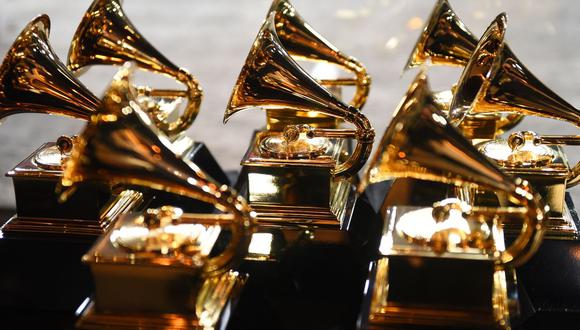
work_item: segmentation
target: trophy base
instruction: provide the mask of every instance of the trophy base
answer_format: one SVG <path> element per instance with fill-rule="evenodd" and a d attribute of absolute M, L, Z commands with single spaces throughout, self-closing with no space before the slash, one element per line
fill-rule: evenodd
<path fill-rule="evenodd" d="M 255 131 L 242 162 L 242 170 L 235 187 L 248 201 L 257 214 L 257 219 L 260 224 L 285 226 L 308 226 L 312 228 L 328 228 L 339 229 L 348 227 L 356 199 L 356 190 L 355 185 L 357 178 L 333 178 L 332 171 L 337 161 L 350 150 L 350 145 L 343 140 L 329 139 L 329 147 L 325 154 L 311 159 L 281 159 L 264 157 L 260 149 L 260 143 L 266 137 L 270 136 L 271 132 L 265 131 Z"/>
<path fill-rule="evenodd" d="M 79 219 L 98 221 L 103 208 L 111 199 L 111 191 L 107 185 L 87 183 L 78 185 L 75 191 L 66 202 L 60 202 L 57 193 L 62 175 L 62 170 L 60 166 L 53 168 L 46 168 L 38 162 L 39 155 L 54 148 L 55 143 L 45 143 L 6 174 L 13 179 L 16 202 L 16 213 L 21 217 L 29 219 L 41 218 L 74 220 Z"/>
<path fill-rule="evenodd" d="M 388 281 L 394 277 L 392 272 L 400 270 L 403 263 L 395 258 L 384 258 L 371 264 L 371 270 L 369 278 L 370 288 L 364 303 L 359 324 L 360 328 L 369 329 L 390 329 L 403 326 L 419 326 L 463 328 L 510 329 L 510 316 L 515 317 L 519 315 L 517 287 L 514 270 L 499 269 L 489 272 L 473 263 L 469 268 L 459 267 L 453 272 L 453 268 L 465 262 L 457 260 L 446 264 L 449 268 L 445 278 L 440 281 L 418 270 L 421 274 L 408 273 L 395 275 L 399 283 L 405 282 L 409 284 L 418 279 L 424 281 L 417 287 L 410 285 L 402 292 L 393 293 Z M 415 303 L 390 301 L 393 295 L 396 301 L 404 296 L 411 301 L 417 299 Z M 483 275 L 492 277 L 490 282 L 480 279 Z M 417 264 L 409 269 L 421 264 L 421 260 L 413 260 Z M 458 291 L 458 285 L 469 284 Z M 402 282 L 400 276 L 407 277 Z M 430 268 L 426 263 L 422 267 Z M 425 289 L 430 286 L 432 290 Z"/>
<path fill-rule="evenodd" d="M 543 242 L 534 256 L 525 264 L 517 269 L 517 273 L 521 289 L 520 299 L 522 307 L 522 316 L 521 329 L 570 329 L 577 328 L 580 321 L 580 286 L 578 280 L 578 274 L 580 274 L 580 241 L 549 240 Z"/>
<path fill-rule="evenodd" d="M 78 320 L 75 328 L 84 329 L 135 329 L 141 330 L 145 329 L 154 330 L 168 329 L 181 330 L 197 330 L 226 329 L 230 316 L 238 300 L 240 293 L 246 283 L 247 277 L 234 272 L 230 272 L 215 278 L 207 278 L 201 292 L 209 292 L 208 296 L 198 297 L 196 304 L 196 311 L 189 314 L 154 313 L 138 312 L 133 313 L 125 312 L 109 312 L 99 311 L 94 301 L 88 298 L 77 310 Z"/>
<path fill-rule="evenodd" d="M 93 292 L 93 284 L 89 268 L 81 263 L 81 258 L 94 242 L 86 237 L 69 237 L 65 240 L 27 235 L 26 238 L 12 238 L 4 237 L 0 238 L 0 258 L 2 262 L 2 269 L 0 273 L 0 308 L 16 312 L 24 312 L 29 315 L 41 312 L 60 313 L 71 315 L 82 301 Z"/>
<path fill-rule="evenodd" d="M 354 329 L 362 297 L 369 263 L 376 253 L 378 238 L 382 222 L 368 205 L 366 198 L 363 194 L 358 198 L 348 230 L 341 230 L 322 228 L 259 225 L 249 246 L 247 257 L 243 260 L 238 269 L 250 274 L 248 282 L 231 322 L 231 329 L 330 329 L 341 330 Z M 260 310 L 259 317 L 255 315 Z"/>
<path fill-rule="evenodd" d="M 115 197 L 102 212 L 99 220 L 84 220 L 45 218 L 31 218 L 15 215 L 0 227 L 0 258 L 2 262 L 2 271 L 0 271 L 0 306 L 31 311 L 60 311 L 72 313 L 81 301 L 93 291 L 93 283 L 88 268 L 81 263 L 82 256 L 91 246 L 99 235 L 122 214 L 132 211 L 140 205 L 143 199 L 142 193 L 126 190 Z"/>
<path fill-rule="evenodd" d="M 333 199 L 328 207 L 303 206 L 297 205 L 269 204 L 256 202 L 250 203 L 257 216 L 257 221 L 261 224 L 269 225 L 296 226 L 308 226 L 314 228 L 326 228 L 339 229 L 348 227 L 356 200 L 356 191 L 355 187 L 350 180 L 342 179 L 333 183 L 333 187 L 332 191 Z M 240 175 L 241 180 L 236 185 L 236 189 L 242 192 L 243 197 L 247 198 L 247 177 L 243 178 Z"/>
<path fill-rule="evenodd" d="M 549 216 L 546 224 L 547 228 L 544 237 L 545 240 L 580 240 L 580 234 L 578 230 L 580 227 L 580 221 L 570 194 L 566 191 L 565 198 L 565 202 L 562 214 L 562 216 Z M 504 223 L 504 231 L 509 238 L 520 233 L 520 227 L 516 225 L 511 225 L 508 223 Z"/>
<path fill-rule="evenodd" d="M 80 240 L 84 239 L 92 243 L 95 238 L 104 233 L 111 223 L 121 215 L 133 210 L 143 203 L 143 194 L 139 192 L 131 190 L 125 190 L 116 196 L 104 207 L 98 220 L 69 219 L 26 217 L 16 215 L 9 219 L 0 229 L 0 237 L 12 238 L 41 237 L 51 237 L 55 239 L 64 239 L 75 238 Z"/>

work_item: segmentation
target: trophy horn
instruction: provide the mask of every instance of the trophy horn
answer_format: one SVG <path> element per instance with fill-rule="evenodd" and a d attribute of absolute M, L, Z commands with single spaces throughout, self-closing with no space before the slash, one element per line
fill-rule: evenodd
<path fill-rule="evenodd" d="M 196 78 L 185 69 L 177 67 L 154 47 L 142 36 L 124 13 L 119 0 L 94 0 L 84 16 L 74 35 L 68 54 L 68 66 L 71 71 L 79 73 L 93 65 L 121 65 L 128 61 L 135 62 L 140 69 L 167 76 L 183 84 L 187 89 L 186 91 L 178 90 L 154 89 L 147 87 L 142 87 L 138 89 L 139 94 L 150 97 L 179 98 L 186 98 L 188 103 L 180 117 L 173 121 L 168 122 L 158 105 L 148 110 L 156 125 L 168 136 L 175 136 L 190 127 L 198 114 L 202 98 L 202 90 Z"/>
<path fill-rule="evenodd" d="M 511 112 L 526 115 L 538 116 L 567 121 L 580 127 L 580 110 L 574 107 L 548 88 L 523 65 L 504 42 L 507 18 L 503 12 L 490 25 L 479 42 L 474 53 L 465 68 L 459 80 L 456 91 L 450 106 L 450 119 L 455 122 L 461 122 L 467 114 Z"/>
<path fill-rule="evenodd" d="M 465 66 L 470 58 L 477 45 L 478 40 L 475 36 L 463 23 L 452 8 L 447 0 L 438 0 L 429 17 L 427 23 L 417 41 L 405 67 L 406 70 L 423 65 L 429 60 L 431 64 L 439 65 L 458 66 Z"/>
<path fill-rule="evenodd" d="M 230 217 L 219 223 L 228 224 L 232 232 L 232 237 L 228 246 L 219 256 L 211 258 L 205 266 L 206 272 L 215 272 L 224 270 L 234 261 L 239 259 L 247 249 L 241 248 L 249 243 L 250 229 L 254 222 L 254 213 L 243 198 L 239 196 L 229 186 L 219 184 L 207 175 L 194 164 L 177 156 L 172 150 L 170 141 L 151 122 L 148 116 L 142 111 L 134 100 L 135 95 L 130 80 L 131 66 L 123 66 L 116 75 L 102 102 L 102 105 L 78 138 L 79 142 L 74 146 L 71 157 L 66 164 L 61 184 L 63 188 L 69 188 L 62 193 L 61 198 L 66 199 L 74 184 L 83 181 L 100 181 L 141 186 L 165 191 L 210 203 Z M 213 220 L 216 215 L 208 215 Z"/>
<path fill-rule="evenodd" d="M 349 138 L 358 140 L 356 146 L 350 157 L 334 169 L 334 176 L 349 176 L 357 172 L 364 164 L 370 153 L 374 139 L 374 131 L 368 119 L 357 109 L 342 102 L 298 65 L 281 44 L 276 31 L 276 15 L 273 11 L 265 21 L 255 41 L 238 78 L 224 116 L 224 124 L 235 113 L 250 108 L 258 107 L 264 110 L 286 109 L 296 111 L 313 111 L 333 117 L 340 118 L 355 125 L 356 130 L 340 129 L 325 129 L 313 128 L 309 132 L 310 137 Z"/>
<path fill-rule="evenodd" d="M 36 113 L 56 114 L 81 119 L 88 120 L 100 103 L 99 99 L 86 88 L 66 67 L 60 60 L 51 47 L 49 41 L 50 20 L 47 15 L 40 15 L 26 25 L 9 50 L 0 67 L 0 119 L 13 114 L 29 112 Z"/>
<path fill-rule="evenodd" d="M 274 29 L 281 44 L 288 53 L 297 60 L 320 61 L 334 64 L 355 75 L 354 79 L 350 78 L 328 79 L 320 80 L 320 83 L 326 86 L 339 86 L 352 85 L 356 86 L 356 92 L 349 104 L 361 110 L 366 102 L 369 92 L 371 80 L 364 65 L 353 57 L 346 55 L 339 50 L 310 26 L 298 13 L 291 3 L 287 0 L 274 0 L 267 16 L 274 15 Z"/>
<path fill-rule="evenodd" d="M 533 192 L 527 182 L 520 179 L 513 179 L 502 172 L 472 145 L 446 118 L 438 109 L 429 90 L 427 76 L 421 71 L 412 84 L 385 133 L 374 157 L 371 161 L 365 177 L 366 182 L 375 183 L 394 178 L 411 178 L 451 184 L 460 187 L 478 188 L 507 193 L 513 203 L 523 207 L 524 222 L 519 236 L 510 247 L 500 253 L 497 261 L 503 263 L 522 264 L 536 251 L 542 239 L 545 229 L 544 224 L 545 208 L 538 195 Z M 490 208 L 489 215 L 499 214 L 499 208 Z"/>
<path fill-rule="evenodd" d="M 428 60 L 430 64 L 437 65 L 458 66 L 463 67 L 467 65 L 478 43 L 478 39 L 465 25 L 450 5 L 448 0 L 439 0 L 432 11 L 426 24 L 413 49 L 405 66 L 404 70 L 406 70 L 426 64 Z M 508 114 L 504 117 L 501 117 L 497 127 L 498 135 L 514 127 L 522 121 L 524 116 L 516 114 Z"/>

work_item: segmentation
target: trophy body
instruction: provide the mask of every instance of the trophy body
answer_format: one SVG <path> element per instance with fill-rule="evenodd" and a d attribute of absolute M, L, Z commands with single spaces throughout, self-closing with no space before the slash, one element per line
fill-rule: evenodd
<path fill-rule="evenodd" d="M 228 271 L 210 276 L 203 276 L 195 264 L 177 253 L 167 254 L 162 251 L 133 251 L 123 244 L 132 244 L 123 241 L 123 230 L 130 228 L 147 228 L 136 225 L 140 214 L 132 214 L 122 218 L 103 236 L 83 258 L 84 262 L 89 264 L 95 283 L 95 293 L 93 299 L 84 303 L 81 309 L 77 327 L 83 329 L 101 329 L 113 326 L 128 329 L 141 329 L 144 325 L 151 329 L 165 329 L 169 327 L 177 329 L 218 329 L 227 325 L 229 315 L 235 304 L 246 277 L 234 271 Z M 195 242 L 200 245 L 207 244 L 213 245 L 217 239 L 217 235 L 204 235 L 213 242 Z M 202 228 L 196 229 L 206 233 L 216 228 Z M 203 259 L 196 261 L 201 263 Z"/>
<path fill-rule="evenodd" d="M 217 182 L 189 161 L 183 159 L 174 151 L 168 138 L 157 130 L 134 100 L 136 96 L 131 81 L 131 65 L 126 65 L 116 75 L 97 112 L 80 135 L 65 168 L 61 182 L 63 189 L 61 197 L 67 199 L 74 195 L 74 187 L 85 182 L 105 182 L 162 191 L 192 199 L 197 199 L 213 206 L 212 213 L 184 213 L 182 209 L 172 206 L 165 206 L 127 215 L 115 222 L 83 258 L 84 263 L 89 264 L 95 281 L 95 296 L 80 306 L 81 315 L 76 325 L 81 328 L 94 329 L 117 327 L 132 329 L 150 328 L 155 329 L 210 329 L 225 327 L 235 297 L 246 277 L 230 271 L 246 253 L 254 220 L 253 212 L 246 202 L 227 186 Z M 224 227 L 229 231 L 221 245 L 214 250 Z M 126 144 L 125 133 L 131 134 L 133 144 Z"/>
<path fill-rule="evenodd" d="M 572 216 L 573 207 L 567 202 L 566 189 L 575 176 L 560 145 L 554 145 L 534 144 L 533 139 L 538 139 L 536 133 L 524 132 L 513 133 L 507 140 L 503 139 L 491 140 L 477 145 L 478 149 L 484 154 L 496 162 L 503 171 L 515 177 L 519 177 L 530 182 L 549 207 L 546 238 L 563 239 L 578 239 L 578 226 L 577 219 Z M 521 137 L 522 145 L 514 146 L 512 141 Z M 508 224 L 505 232 L 514 231 Z"/>
<path fill-rule="evenodd" d="M 379 260 L 373 264 L 371 275 L 374 286 L 370 299 L 370 309 L 368 320 L 368 329 L 381 329 L 404 324 L 485 328 L 509 328 L 511 311 L 512 317 L 517 308 L 517 293 L 512 269 L 500 267 L 486 256 L 503 247 L 503 235 L 500 227 L 490 228 L 492 233 L 486 248 L 452 248 L 442 253 L 435 252 L 429 247 L 411 242 L 404 235 L 405 222 L 410 221 L 425 229 L 432 220 L 433 207 L 395 206 L 386 211 L 385 226 L 379 249 L 381 256 Z"/>
<path fill-rule="evenodd" d="M 532 257 L 542 240 L 545 229 L 545 208 L 538 195 L 533 192 L 527 182 L 509 177 L 478 151 L 445 117 L 433 97 L 424 73 L 419 73 L 411 85 L 388 127 L 365 175 L 361 189 L 394 178 L 380 211 L 385 223 L 378 250 L 380 259 L 372 263 L 366 299 L 359 323 L 373 329 L 389 328 L 406 325 L 510 329 L 510 316 L 517 316 L 514 268 Z M 473 206 L 468 194 L 462 192 L 473 188 L 477 188 L 506 196 L 507 205 L 492 207 Z M 510 222 L 523 223 L 518 234 L 508 245 L 503 236 L 503 225 Z M 446 198 L 452 185 L 455 189 L 453 198 Z"/>
<path fill-rule="evenodd" d="M 237 113 L 248 108 L 257 107 L 267 111 L 267 129 L 256 131 L 241 163 L 243 167 L 240 181 L 261 223 L 293 226 L 300 225 L 340 228 L 347 225 L 354 202 L 354 176 L 368 156 L 375 133 L 367 119 L 355 106 L 361 107 L 366 100 L 370 80 L 363 66 L 356 60 L 343 54 L 316 33 L 296 12 L 294 8 L 288 1 L 275 0 L 270 10 L 238 78 L 224 117 L 224 122 Z M 355 79 L 318 80 L 307 72 L 297 63 L 297 59 L 316 60 L 339 66 L 355 74 Z M 342 102 L 332 90 L 340 95 L 341 85 L 355 85 L 357 89 L 350 106 Z M 342 120 L 354 125 L 356 130 L 339 128 Z M 348 139 L 356 141 L 356 146 L 351 149 Z M 331 85 L 328 90 L 322 85 Z"/>
<path fill-rule="evenodd" d="M 73 37 L 69 51 L 67 67 L 78 77 L 93 66 L 104 65 L 118 66 L 128 61 L 134 62 L 138 69 L 169 77 L 186 88 L 183 90 L 175 89 L 159 89 L 146 86 L 136 86 L 136 100 L 147 113 L 158 128 L 171 139 L 174 151 L 185 159 L 189 159 L 220 183 L 229 184 L 229 179 L 204 143 L 199 141 L 194 141 L 184 134 L 194 121 L 200 109 L 203 94 L 202 89 L 195 77 L 185 69 L 177 66 L 168 59 L 143 37 L 124 12 L 120 0 L 94 0 L 83 17 Z M 167 196 L 160 194 L 159 198 L 169 201 Z"/>
<path fill-rule="evenodd" d="M 259 221 L 264 224 L 295 225 L 309 225 L 337 229 L 348 223 L 355 201 L 355 191 L 351 178 L 344 178 L 334 179 L 332 173 L 336 163 L 344 157 L 344 141 L 334 141 L 327 143 L 329 147 L 325 154 L 314 159 L 297 159 L 293 160 L 265 157 L 261 149 L 260 141 L 264 141 L 264 137 L 272 134 L 268 131 L 257 131 L 248 151 L 242 161 L 243 168 L 241 174 L 246 180 L 248 199 L 258 216 Z"/>

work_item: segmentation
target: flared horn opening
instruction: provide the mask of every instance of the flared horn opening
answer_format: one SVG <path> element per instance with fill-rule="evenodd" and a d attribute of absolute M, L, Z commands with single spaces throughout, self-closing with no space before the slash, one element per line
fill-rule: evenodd
<path fill-rule="evenodd" d="M 452 101 L 450 107 L 449 115 L 451 120 L 454 124 L 458 125 L 473 108 L 477 106 L 478 100 L 483 97 L 491 75 L 499 63 L 498 58 L 504 46 L 504 38 L 507 25 L 507 17 L 505 13 L 502 13 L 491 23 L 480 40 L 472 56 L 461 75 Z"/>

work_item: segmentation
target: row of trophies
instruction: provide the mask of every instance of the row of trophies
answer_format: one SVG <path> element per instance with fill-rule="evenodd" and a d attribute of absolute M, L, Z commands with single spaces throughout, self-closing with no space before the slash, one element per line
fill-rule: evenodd
<path fill-rule="evenodd" d="M 39 267 L 63 269 L 82 277 L 82 268 L 72 271 L 64 263 L 80 264 L 79 256 L 66 260 L 72 243 L 83 249 L 82 262 L 90 266 L 95 289 L 73 288 L 64 280 L 31 278 L 23 265 L 11 270 L 26 282 L 7 293 L 10 301 L 30 304 L 25 292 L 34 297 L 62 295 L 64 290 L 91 297 L 79 307 L 77 327 L 91 329 L 111 328 L 200 329 L 224 328 L 244 286 L 256 275 L 238 266 L 251 261 L 263 265 L 277 260 L 276 240 L 280 232 L 287 243 L 304 239 L 354 244 L 348 231 L 358 219 L 354 206 L 387 180 L 390 190 L 383 192 L 377 214 L 384 222 L 376 236 L 376 248 L 369 259 L 368 288 L 359 294 L 369 301 L 366 309 L 357 310 L 360 328 L 379 329 L 403 324 L 498 328 L 508 328 L 518 313 L 514 270 L 532 257 L 544 239 L 577 240 L 579 224 L 565 190 L 579 182 L 580 166 L 570 167 L 561 145 L 578 145 L 579 136 L 540 136 L 531 131 L 513 132 L 506 138 L 499 136 L 517 125 L 524 116 L 541 116 L 580 125 L 580 112 L 545 86 L 524 67 L 504 41 L 506 14 L 499 14 L 479 39 L 466 28 L 446 0 L 439 0 L 410 57 L 407 68 L 422 67 L 406 93 L 360 180 L 358 174 L 370 156 L 376 134 L 362 110 L 372 81 L 361 63 L 341 52 L 305 23 L 288 0 L 274 0 L 243 67 L 224 115 L 224 123 L 241 110 L 256 108 L 266 110 L 266 127 L 256 130 L 241 164 L 242 168 L 235 190 L 207 148 L 184 135 L 200 110 L 202 91 L 194 75 L 172 63 L 143 38 L 124 14 L 119 0 L 94 0 L 81 22 L 72 41 L 66 65 L 60 61 L 49 44 L 49 18 L 42 14 L 29 23 L 17 38 L 0 67 L 0 118 L 19 113 L 42 113 L 67 116 L 87 121 L 85 129 L 77 136 L 60 138 L 44 145 L 7 174 L 13 178 L 16 194 L 17 214 L 2 226 L 1 250 L 38 251 L 53 244 L 66 244 Z M 95 96 L 77 77 L 93 65 L 115 65 L 121 67 L 102 98 Z M 425 69 L 429 64 L 464 67 L 460 80 L 447 91 L 431 92 Z M 167 76 L 184 85 L 185 91 L 136 86 L 131 79 L 136 68 Z M 319 61 L 338 66 L 353 78 L 319 79 L 300 66 L 300 61 Z M 341 89 L 351 85 L 355 90 L 351 101 L 342 100 Z"/>

